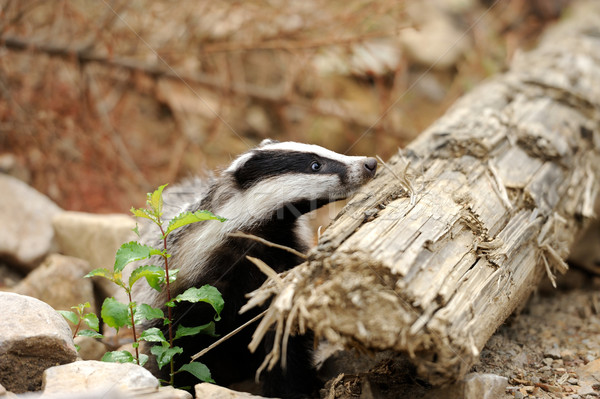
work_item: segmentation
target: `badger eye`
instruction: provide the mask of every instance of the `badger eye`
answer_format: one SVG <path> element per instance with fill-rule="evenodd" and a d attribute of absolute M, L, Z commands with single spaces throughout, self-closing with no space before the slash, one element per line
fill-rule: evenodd
<path fill-rule="evenodd" d="M 322 165 L 318 162 L 317 161 L 313 161 L 311 164 L 311 170 L 314 171 L 318 171 L 320 170 Z"/>

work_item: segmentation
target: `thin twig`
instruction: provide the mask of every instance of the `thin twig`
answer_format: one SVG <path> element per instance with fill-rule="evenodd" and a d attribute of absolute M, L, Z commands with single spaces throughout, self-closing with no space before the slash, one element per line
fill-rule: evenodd
<path fill-rule="evenodd" d="M 262 317 L 267 313 L 267 309 L 242 325 L 229 333 L 209 346 L 191 357 L 191 361 L 194 361 L 225 341 L 249 325 L 256 321 Z"/>
<path fill-rule="evenodd" d="M 271 242 L 260 237 L 254 235 L 241 232 L 228 233 L 228 237 L 244 238 L 251 239 L 261 243 L 268 246 L 280 249 L 285 250 L 303 259 L 309 259 L 306 255 L 292 248 L 282 245 Z"/>

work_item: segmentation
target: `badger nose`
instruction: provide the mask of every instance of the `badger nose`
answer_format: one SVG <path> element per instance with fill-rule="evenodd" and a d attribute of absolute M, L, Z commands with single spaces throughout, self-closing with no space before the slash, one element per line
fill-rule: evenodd
<path fill-rule="evenodd" d="M 377 167 L 377 160 L 374 158 L 367 158 L 364 163 L 365 172 L 372 178 L 375 174 Z"/>

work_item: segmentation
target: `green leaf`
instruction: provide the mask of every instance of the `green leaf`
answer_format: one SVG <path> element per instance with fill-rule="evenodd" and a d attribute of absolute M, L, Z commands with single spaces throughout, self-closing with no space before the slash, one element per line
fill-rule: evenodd
<path fill-rule="evenodd" d="M 159 187 L 152 193 L 148 193 L 147 196 L 148 199 L 147 202 L 154 214 L 159 217 L 162 216 L 163 201 L 162 197 L 162 193 L 164 189 L 168 184 L 164 184 Z"/>
<path fill-rule="evenodd" d="M 105 353 L 101 360 L 105 362 L 126 363 L 137 363 L 133 355 L 127 351 L 123 350 L 121 351 L 114 351 Z"/>
<path fill-rule="evenodd" d="M 210 371 L 207 366 L 202 363 L 198 362 L 192 362 L 183 365 L 179 370 L 182 371 L 186 371 L 190 373 L 200 380 L 205 382 L 216 383 L 211 377 Z"/>
<path fill-rule="evenodd" d="M 77 352 L 79 352 L 81 348 L 79 345 L 75 344 L 74 343 L 74 347 L 75 347 Z"/>
<path fill-rule="evenodd" d="M 161 255 L 162 251 L 159 250 L 146 245 L 143 245 L 135 241 L 130 241 L 132 242 L 125 243 L 117 250 L 115 258 L 114 271 L 118 272 L 122 271 L 125 266 L 130 263 L 136 261 L 149 258 L 153 255 Z"/>
<path fill-rule="evenodd" d="M 136 226 L 131 230 L 136 234 L 136 236 L 140 237 L 141 236 L 139 232 L 139 227 L 137 223 L 136 222 Z"/>
<path fill-rule="evenodd" d="M 149 305 L 145 304 L 140 304 L 135 311 L 134 321 L 137 325 L 146 320 L 160 319 L 164 318 L 164 314 L 162 310 L 157 308 L 154 308 Z"/>
<path fill-rule="evenodd" d="M 200 210 L 193 213 L 191 212 L 183 212 L 178 215 L 172 219 L 170 221 L 164 236 L 166 236 L 175 230 L 186 225 L 202 221 L 211 220 L 218 220 L 223 222 L 227 219 L 217 216 L 210 212 L 205 210 Z"/>
<path fill-rule="evenodd" d="M 142 332 L 139 338 L 140 341 L 155 342 L 168 343 L 162 332 L 158 329 L 158 328 L 154 327 L 146 330 Z"/>
<path fill-rule="evenodd" d="M 95 331 L 89 330 L 80 330 L 79 332 L 78 330 L 77 336 L 84 336 L 88 337 L 101 339 L 105 337 L 104 336 Z"/>
<path fill-rule="evenodd" d="M 122 327 L 131 325 L 131 321 L 129 318 L 129 308 L 126 304 L 122 303 L 111 297 L 109 297 L 104 300 L 101 311 L 101 316 L 104 322 L 108 325 L 118 330 Z"/>
<path fill-rule="evenodd" d="M 202 302 L 210 304 L 217 313 L 215 320 L 220 320 L 220 314 L 224 306 L 224 302 L 221 294 L 216 287 L 205 285 L 199 288 L 192 287 L 176 297 L 172 302 L 178 302 L 185 301 L 193 303 Z M 171 306 L 168 302 L 166 306 Z"/>
<path fill-rule="evenodd" d="M 150 286 L 156 290 L 161 292 L 160 281 L 165 279 L 165 273 L 164 269 L 158 266 L 152 265 L 147 265 L 145 266 L 141 266 L 135 269 L 130 276 L 129 281 L 129 287 L 131 288 L 133 284 L 141 278 L 145 278 Z"/>
<path fill-rule="evenodd" d="M 169 282 L 170 284 L 176 281 L 177 277 L 178 274 L 180 269 L 170 269 L 169 267 Z M 161 284 L 165 282 L 165 281 L 164 277 L 163 280 L 162 279 Z"/>
<path fill-rule="evenodd" d="M 83 316 L 83 321 L 92 329 L 97 332 L 99 331 L 99 320 L 97 316 L 93 313 L 90 313 Z"/>
<path fill-rule="evenodd" d="M 140 366 L 144 366 L 147 362 L 149 359 L 148 355 L 144 354 L 139 354 L 139 362 Z"/>
<path fill-rule="evenodd" d="M 56 311 L 60 314 L 67 320 L 73 324 L 76 325 L 79 323 L 79 317 L 75 313 L 71 311 L 62 310 L 58 310 Z"/>
<path fill-rule="evenodd" d="M 151 220 L 156 223 L 158 223 L 158 221 L 154 215 L 148 210 L 146 209 L 141 209 L 131 207 L 130 211 L 134 217 L 138 217 L 145 218 Z"/>
<path fill-rule="evenodd" d="M 207 324 L 195 327 L 185 327 L 181 325 L 178 326 L 174 340 L 185 336 L 189 336 L 198 334 L 202 333 L 208 335 L 215 336 L 215 325 L 212 321 Z"/>
<path fill-rule="evenodd" d="M 83 277 L 88 278 L 97 276 L 106 278 L 112 281 L 114 281 L 113 274 L 112 272 L 105 268 L 98 268 L 91 271 Z"/>
<path fill-rule="evenodd" d="M 177 346 L 170 348 L 167 346 L 156 346 L 151 347 L 151 353 L 156 356 L 156 360 L 159 368 L 160 369 L 165 365 L 169 363 L 172 358 L 175 354 L 179 354 L 183 352 L 182 348 Z"/>

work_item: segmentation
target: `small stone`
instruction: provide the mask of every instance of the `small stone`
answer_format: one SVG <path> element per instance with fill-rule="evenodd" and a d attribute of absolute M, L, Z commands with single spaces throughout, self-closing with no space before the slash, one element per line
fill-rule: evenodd
<path fill-rule="evenodd" d="M 100 340 L 90 337 L 83 336 L 79 336 L 74 339 L 74 343 L 80 347 L 78 353 L 80 358 L 84 360 L 100 360 L 107 351 L 106 347 Z"/>
<path fill-rule="evenodd" d="M 68 364 L 49 368 L 43 374 L 43 388 L 44 394 L 55 394 L 78 393 L 90 391 L 112 391 L 117 390 L 124 391 L 138 389 L 158 390 L 159 382 L 149 371 L 137 365 L 130 363 L 113 363 L 97 361 L 79 361 Z"/>
<path fill-rule="evenodd" d="M 553 359 L 549 357 L 547 357 L 542 360 L 542 362 L 547 366 L 551 366 L 553 362 Z"/>
<path fill-rule="evenodd" d="M 503 394 L 508 384 L 508 379 L 505 377 L 493 374 L 471 373 L 464 378 L 464 399 L 491 399 L 496 398 Z"/>
<path fill-rule="evenodd" d="M 195 397 L 198 398 L 225 399 L 260 399 L 263 397 L 256 396 L 249 393 L 234 391 L 227 388 L 208 383 L 200 383 L 195 386 Z"/>
<path fill-rule="evenodd" d="M 543 356 L 546 358 L 559 359 L 561 358 L 561 354 L 560 350 L 556 347 L 552 347 L 552 348 L 547 349 L 543 352 Z"/>
<path fill-rule="evenodd" d="M 579 381 L 577 378 L 572 377 L 568 379 L 567 382 L 572 385 L 577 385 Z"/>
<path fill-rule="evenodd" d="M 517 399 L 524 399 L 525 397 L 520 391 L 516 391 L 514 395 L 514 398 Z"/>

